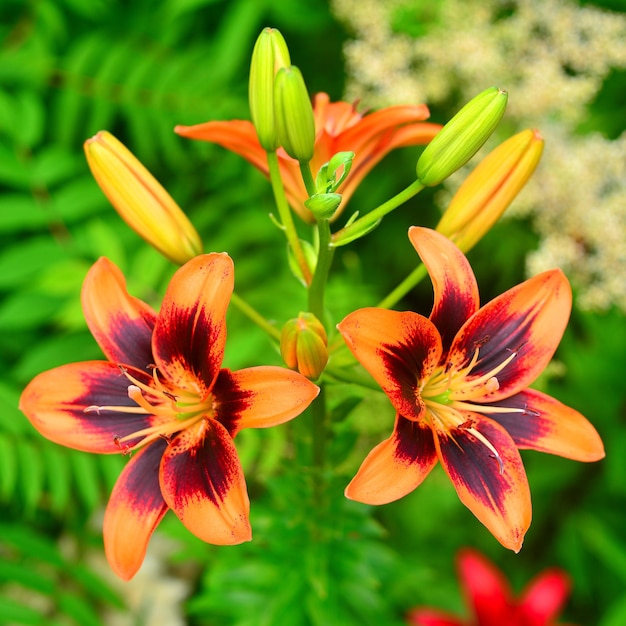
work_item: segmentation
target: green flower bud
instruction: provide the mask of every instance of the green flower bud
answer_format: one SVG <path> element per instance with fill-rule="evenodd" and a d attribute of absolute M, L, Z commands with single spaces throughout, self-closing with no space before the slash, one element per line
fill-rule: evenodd
<path fill-rule="evenodd" d="M 479 150 L 495 129 L 505 111 L 508 94 L 492 86 L 478 95 L 463 107 L 442 129 L 426 147 L 417 163 L 417 176 L 421 183 L 427 186 L 437 185 L 461 167 Z"/>
<path fill-rule="evenodd" d="M 329 161 L 321 166 L 316 178 L 316 188 L 319 193 L 334 193 L 345 179 L 348 175 L 351 169 L 355 153 L 350 151 L 343 151 L 333 155 Z M 339 178 L 336 177 L 339 172 Z"/>
<path fill-rule="evenodd" d="M 281 354 L 287 367 L 296 370 L 308 379 L 315 380 L 322 374 L 328 360 L 327 339 L 326 331 L 320 321 L 311 313 L 301 312 L 298 317 L 290 320 L 283 327 L 280 344 Z"/>
<path fill-rule="evenodd" d="M 335 213 L 341 202 L 342 198 L 341 194 L 333 193 L 317 193 L 307 199 L 304 203 L 305 205 L 317 219 L 330 219 Z"/>
<path fill-rule="evenodd" d="M 262 147 L 267 151 L 274 151 L 279 145 L 278 137 L 275 126 L 274 101 L 274 82 L 276 73 L 279 68 L 290 65 L 289 52 L 285 40 L 277 29 L 265 28 L 258 37 L 253 51 L 250 70 L 249 89 L 249 103 L 252 120 Z"/>
<path fill-rule="evenodd" d="M 280 68 L 276 74 L 274 86 L 275 114 L 275 121 L 279 143 L 290 156 L 301 162 L 309 162 L 313 156 L 315 141 L 315 123 L 312 105 L 300 70 L 294 66 Z"/>

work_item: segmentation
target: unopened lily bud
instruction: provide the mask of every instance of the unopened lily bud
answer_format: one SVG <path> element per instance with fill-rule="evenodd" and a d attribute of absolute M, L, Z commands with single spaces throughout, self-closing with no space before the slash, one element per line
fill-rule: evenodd
<path fill-rule="evenodd" d="M 313 110 L 310 98 L 300 70 L 294 66 L 280 68 L 276 74 L 274 90 L 275 106 L 275 120 L 279 143 L 291 157 L 301 162 L 309 162 L 313 156 L 315 141 L 315 124 Z"/>
<path fill-rule="evenodd" d="M 328 360 L 327 337 L 324 327 L 318 319 L 311 313 L 301 312 L 298 317 L 290 320 L 283 327 L 280 344 L 281 354 L 287 367 L 296 370 L 306 377 L 312 380 L 319 378 L 325 367 Z"/>
<path fill-rule="evenodd" d="M 316 179 L 316 188 L 319 193 L 334 193 L 347 177 L 351 169 L 353 161 L 355 157 L 355 153 L 351 151 L 344 151 L 334 154 L 328 162 L 322 165 L 318 172 Z"/>
<path fill-rule="evenodd" d="M 341 194 L 333 193 L 317 193 L 307 199 L 304 203 L 305 205 L 317 219 L 331 219 L 340 205 L 342 198 Z"/>
<path fill-rule="evenodd" d="M 101 131 L 85 142 L 84 147 L 88 164 L 96 181 L 113 206 L 127 224 L 144 239 L 174 263 L 181 264 L 202 253 L 203 247 L 199 235 L 185 214 L 162 186 L 127 148 L 111 134 L 106 131 Z"/>
<path fill-rule="evenodd" d="M 517 134 L 501 144 L 484 158 L 466 179 L 456 193 L 437 226 L 436 230 L 450 238 L 465 253 L 478 242 L 498 220 L 534 172 L 543 152 L 544 141 L 538 131 L 528 129 Z"/>
<path fill-rule="evenodd" d="M 507 93 L 495 87 L 491 87 L 478 95 L 463 107 L 441 130 L 425 148 L 417 163 L 417 176 L 420 182 L 426 186 L 437 185 L 465 164 L 480 148 L 494 131 L 505 111 L 507 100 Z"/>
<path fill-rule="evenodd" d="M 265 28 L 258 37 L 252 55 L 249 83 L 249 103 L 252 121 L 255 127 L 259 141 L 264 150 L 272 152 L 280 145 L 275 123 L 274 96 L 274 81 L 278 69 L 290 65 L 289 52 L 285 40 L 277 29 Z"/>

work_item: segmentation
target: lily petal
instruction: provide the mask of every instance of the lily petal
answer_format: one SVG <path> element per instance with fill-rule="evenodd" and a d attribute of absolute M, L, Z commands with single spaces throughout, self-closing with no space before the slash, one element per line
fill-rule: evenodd
<path fill-rule="evenodd" d="M 157 315 L 152 308 L 142 301 L 128 294 L 125 279 L 119 268 L 107 258 L 102 257 L 91 267 L 84 280 L 81 297 L 83 310 L 88 327 L 105 355 L 112 362 L 133 365 L 141 369 L 152 363 L 151 338 Z"/>
<path fill-rule="evenodd" d="M 177 125 L 174 130 L 178 135 L 188 138 L 217 144 L 243 157 L 268 176 L 269 172 L 266 153 L 261 146 L 258 140 L 257 134 L 252 122 L 245 120 L 231 120 L 229 121 L 212 121 L 190 126 Z"/>
<path fill-rule="evenodd" d="M 355 124 L 342 131 L 338 138 L 338 151 L 349 150 L 356 152 L 370 152 L 372 142 L 377 143 L 390 131 L 396 131 L 405 125 L 426 120 L 430 115 L 429 109 L 425 104 L 419 105 L 400 105 L 387 107 L 365 115 Z"/>
<path fill-rule="evenodd" d="M 437 462 L 437 457 L 431 428 L 422 422 L 410 421 L 397 414 L 393 435 L 374 448 L 365 459 L 357 473 L 345 490 L 345 496 L 350 499 L 373 505 L 385 504 L 401 498 L 411 492 L 425 479 Z"/>
<path fill-rule="evenodd" d="M 187 387 L 190 381 L 198 386 L 201 393 L 209 392 L 218 374 L 223 356 L 226 337 L 226 312 L 234 285 L 234 271 L 232 259 L 226 254 L 215 253 L 197 256 L 179 269 L 172 278 L 165 295 L 153 335 L 153 351 L 156 365 L 166 378 L 178 386 Z"/>
<path fill-rule="evenodd" d="M 482 554 L 470 549 L 465 549 L 460 552 L 458 559 L 458 570 L 468 605 L 472 608 L 478 624 L 493 625 L 505 625 L 516 611 L 515 605 L 508 582 L 502 573 L 489 561 Z"/>
<path fill-rule="evenodd" d="M 53 442 L 78 450 L 103 454 L 119 453 L 123 451 L 116 440 L 158 423 L 159 419 L 154 416 L 103 409 L 85 410 L 89 407 L 137 407 L 128 396 L 129 381 L 115 364 L 102 361 L 91 361 L 64 365 L 41 373 L 30 382 L 21 395 L 20 408 L 39 432 Z M 128 367 L 129 374 L 147 384 L 151 379 L 148 374 Z M 139 439 L 125 442 L 131 445 Z"/>
<path fill-rule="evenodd" d="M 132 457 L 120 475 L 115 485 L 105 512 L 103 527 L 104 546 L 107 559 L 114 572 L 124 580 L 131 580 L 143 562 L 150 537 L 164 516 L 168 509 L 161 494 L 159 483 L 159 468 L 161 457 L 167 444 L 164 440 L 159 440 L 141 449 Z"/>
<path fill-rule="evenodd" d="M 437 431 L 435 441 L 440 461 L 455 487 L 460 499 L 487 528 L 502 545 L 517 552 L 521 549 L 524 536 L 531 522 L 531 505 L 529 488 L 524 468 L 518 451 L 510 435 L 498 424 L 478 414 L 467 413 L 473 428 L 457 428 L 451 433 Z M 484 443 L 485 439 L 497 453 L 497 457 L 493 450 Z M 478 438 L 472 431 L 480 433 Z"/>
<path fill-rule="evenodd" d="M 565 604 L 571 588 L 571 584 L 567 575 L 563 572 L 556 570 L 546 570 L 529 583 L 528 587 L 524 590 L 519 606 L 520 613 L 525 617 L 524 622 L 538 626 L 549 626 L 557 618 Z"/>
<path fill-rule="evenodd" d="M 355 357 L 373 377 L 387 395 L 398 413 L 408 419 L 419 419 L 424 411 L 424 404 L 418 392 L 419 384 L 429 376 L 437 365 L 441 356 L 441 340 L 437 330 L 430 320 L 414 312 L 399 312 L 376 308 L 362 308 L 348 315 L 337 327 Z"/>
<path fill-rule="evenodd" d="M 161 464 L 160 477 L 161 490 L 167 504 L 176 514 L 188 530 L 204 541 L 218 545 L 232 545 L 251 540 L 251 531 L 248 519 L 249 511 L 249 501 L 243 473 L 232 438 L 220 423 L 212 419 L 203 419 L 196 425 L 188 427 L 175 437 L 165 451 Z"/>
<path fill-rule="evenodd" d="M 527 389 L 509 398 L 487 405 L 523 410 L 506 413 L 489 414 L 490 418 L 502 425 L 512 437 L 518 448 L 536 450 L 583 462 L 597 461 L 605 456 L 604 447 L 599 435 L 593 426 L 583 415 L 548 395 L 533 389 Z"/>
<path fill-rule="evenodd" d="M 433 285 L 434 295 L 434 303 L 430 318 L 441 334 L 444 354 L 447 353 L 455 336 L 464 323 L 479 309 L 479 291 L 473 271 L 466 257 L 448 238 L 431 229 L 420 227 L 411 227 L 408 232 L 410 240 L 427 269 Z"/>
<path fill-rule="evenodd" d="M 469 363 L 478 347 L 479 358 L 468 377 L 468 383 L 474 378 L 479 378 L 503 364 L 506 359 L 515 355 L 505 367 L 497 373 L 498 388 L 482 396 L 479 401 L 497 401 L 521 391 L 534 381 L 550 361 L 560 341 L 568 321 L 572 303 L 571 289 L 565 275 L 558 269 L 542 273 L 510 289 L 481 308 L 461 329 L 455 339 L 450 351 L 450 359 L 458 368 Z"/>
<path fill-rule="evenodd" d="M 212 392 L 215 398 L 215 418 L 225 426 L 232 437 L 242 428 L 263 428 L 281 424 L 294 418 L 304 411 L 319 393 L 319 388 L 300 374 L 282 367 L 262 366 L 233 371 L 221 369 Z"/>
<path fill-rule="evenodd" d="M 466 622 L 452 616 L 443 612 L 428 608 L 418 608 L 410 611 L 407 616 L 407 621 L 409 625 L 414 626 L 467 626 Z"/>

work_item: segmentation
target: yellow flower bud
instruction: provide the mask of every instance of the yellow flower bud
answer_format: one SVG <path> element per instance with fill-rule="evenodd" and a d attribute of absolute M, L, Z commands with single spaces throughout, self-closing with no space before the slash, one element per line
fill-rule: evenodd
<path fill-rule="evenodd" d="M 298 317 L 290 320 L 283 327 L 280 344 L 281 354 L 287 367 L 296 370 L 308 379 L 315 380 L 322 374 L 328 360 L 327 337 L 324 327 L 313 314 L 306 312 L 301 312 Z"/>
<path fill-rule="evenodd" d="M 437 185 L 465 164 L 479 149 L 494 131 L 505 111 L 507 100 L 507 93 L 493 86 L 479 94 L 463 107 L 441 130 L 425 148 L 417 163 L 417 176 L 420 182 L 426 186 Z"/>
<path fill-rule="evenodd" d="M 162 186 L 127 148 L 107 131 L 101 131 L 85 142 L 84 147 L 88 164 L 96 181 L 113 206 L 127 224 L 144 239 L 174 263 L 181 264 L 202 253 L 203 247 L 199 235 L 185 214 Z"/>
<path fill-rule="evenodd" d="M 301 162 L 309 162 L 313 155 L 315 143 L 315 123 L 312 105 L 300 70 L 294 66 L 280 68 L 276 74 L 274 94 L 275 98 L 275 120 L 279 143 L 291 157 Z"/>
<path fill-rule="evenodd" d="M 472 248 L 497 221 L 533 173 L 542 155 L 544 143 L 538 131 L 529 129 L 519 133 L 508 139 L 487 155 L 471 173 L 459 188 L 437 226 L 436 230 L 450 238 L 464 253 Z"/>
<path fill-rule="evenodd" d="M 259 141 L 264 150 L 270 152 L 275 150 L 279 145 L 275 122 L 274 99 L 274 84 L 276 72 L 282 67 L 289 66 L 290 62 L 289 52 L 285 40 L 277 29 L 265 28 L 258 37 L 253 51 L 250 70 L 249 85 L 249 103 L 252 121 L 255 127 Z"/>

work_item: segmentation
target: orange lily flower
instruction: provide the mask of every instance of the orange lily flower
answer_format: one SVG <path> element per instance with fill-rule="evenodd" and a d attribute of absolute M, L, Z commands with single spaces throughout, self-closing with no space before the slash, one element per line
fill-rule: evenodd
<path fill-rule="evenodd" d="M 103 532 L 106 556 L 113 570 L 123 579 L 129 580 L 141 566 L 151 535 L 169 508 L 193 534 L 207 542 L 220 545 L 235 544 L 250 540 L 249 503 L 245 481 L 233 439 L 242 428 L 274 426 L 297 417 L 317 396 L 318 388 L 301 375 L 281 367 L 265 366 L 232 371 L 221 368 L 226 338 L 225 315 L 234 283 L 234 265 L 227 254 L 206 254 L 195 257 L 174 274 L 158 314 L 144 302 L 128 294 L 122 272 L 105 257 L 96 262 L 87 275 L 81 293 L 86 322 L 108 360 L 67 364 L 38 375 L 23 392 L 19 406 L 39 432 L 56 443 L 87 452 L 133 454 L 115 485 L 105 513 Z"/>
<path fill-rule="evenodd" d="M 392 436 L 372 450 L 345 491 L 348 498 L 370 504 L 383 504 L 402 497 L 418 487 L 439 460 L 462 501 L 504 546 L 519 552 L 532 517 L 528 483 L 518 449 L 538 450 L 581 461 L 593 461 L 604 457 L 603 445 L 593 426 L 578 412 L 544 393 L 528 388 L 550 361 L 564 332 L 571 308 L 571 288 L 561 270 L 549 270 L 516 286 L 480 308 L 477 283 L 467 259 L 452 242 L 436 231 L 413 226 L 408 235 L 432 278 L 435 304 L 429 318 L 415 313 L 366 308 L 351 313 L 337 326 L 351 351 L 386 393 L 397 413 Z"/>
<path fill-rule="evenodd" d="M 330 102 L 328 94 L 320 93 L 314 97 L 314 111 L 316 134 L 314 154 L 310 164 L 314 174 L 338 152 L 350 151 L 355 153 L 352 169 L 337 191 L 343 195 L 342 209 L 367 173 L 391 151 L 396 148 L 428 143 L 441 129 L 441 125 L 422 122 L 429 117 L 429 109 L 424 105 L 405 105 L 388 107 L 364 116 L 356 110 L 355 105 L 345 102 Z M 269 173 L 266 154 L 259 143 L 253 123 L 242 120 L 214 121 L 192 126 L 177 126 L 174 131 L 184 137 L 216 143 L 242 156 L 268 177 Z M 315 223 L 315 218 L 303 204 L 308 197 L 301 175 L 298 161 L 279 148 L 277 152 L 281 176 L 288 201 L 295 212 L 306 222 Z"/>

